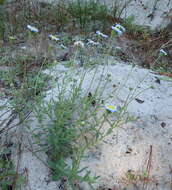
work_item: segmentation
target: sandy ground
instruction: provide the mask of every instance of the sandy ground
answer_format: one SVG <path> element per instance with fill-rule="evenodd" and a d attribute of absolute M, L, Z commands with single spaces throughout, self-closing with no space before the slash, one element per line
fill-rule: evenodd
<path fill-rule="evenodd" d="M 113 133 L 107 137 L 106 142 L 100 143 L 94 148 L 87 152 L 87 157 L 81 162 L 81 167 L 88 166 L 93 175 L 97 175 L 100 176 L 98 183 L 95 187 L 99 184 L 104 185 L 110 189 L 114 186 L 123 188 L 127 185 L 127 189 L 142 189 L 145 185 L 141 179 L 144 177 L 146 171 L 150 168 L 146 188 L 150 190 L 156 189 L 163 190 L 170 190 L 171 178 L 170 170 L 172 166 L 172 85 L 172 81 L 168 81 L 163 77 L 152 74 L 150 70 L 144 69 L 137 67 L 132 68 L 132 66 L 127 64 L 112 61 L 113 64 L 106 67 L 100 66 L 98 67 L 92 88 L 93 92 L 99 80 L 108 74 L 111 78 L 104 92 L 103 97 L 105 98 L 109 92 L 113 92 L 114 84 L 119 88 L 118 94 L 112 94 L 112 97 L 109 101 L 114 104 L 121 105 L 125 100 L 131 88 L 136 88 L 138 92 L 143 91 L 139 96 L 130 103 L 127 109 L 129 114 L 134 120 L 127 123 L 115 129 Z M 23 134 L 23 144 L 25 144 L 20 159 L 20 172 L 26 170 L 27 172 L 27 182 L 23 189 L 24 190 L 58 190 L 58 182 L 50 182 L 50 178 L 49 171 L 45 164 L 36 157 L 30 150 L 34 150 L 32 135 L 28 136 L 28 132 Z M 63 77 L 65 72 L 72 73 L 75 78 L 78 78 L 81 72 L 82 68 L 75 68 L 75 72 L 61 65 L 58 65 L 49 70 L 44 71 L 54 76 L 59 76 L 60 72 Z M 95 71 L 94 69 L 86 73 L 87 74 L 83 84 L 83 90 L 87 90 L 89 85 Z M 134 186 L 127 176 L 127 171 L 141 177 Z M 51 99 L 57 92 L 57 87 L 47 91 L 47 100 Z M 36 155 L 46 162 L 47 157 L 45 153 L 40 152 Z M 33 120 L 30 126 L 33 130 L 37 127 L 37 123 Z M 88 187 L 84 186 L 84 190 L 89 189 Z M 101 73 L 104 68 L 104 74 Z M 107 127 L 105 123 L 104 128 Z M 157 77 L 159 78 L 157 83 Z"/>
<path fill-rule="evenodd" d="M 165 77 L 156 75 L 149 70 L 136 67 L 132 68 L 132 66 L 124 63 L 120 63 L 112 59 L 109 65 L 106 67 L 102 75 L 103 66 L 99 66 L 96 71 L 96 75 L 91 90 L 93 92 L 101 78 L 105 79 L 108 74 L 111 79 L 107 85 L 102 98 L 105 99 L 110 92 L 112 96 L 108 103 L 122 105 L 126 99 L 132 88 L 136 88 L 138 93 L 144 91 L 138 95 L 137 100 L 134 99 L 129 105 L 127 109 L 128 113 L 134 120 L 122 125 L 114 130 L 114 132 L 106 138 L 106 142 L 97 143 L 97 146 L 88 151 L 85 159 L 82 160 L 81 167 L 88 166 L 93 175 L 100 176 L 98 183 L 94 186 L 104 185 L 108 190 L 113 189 L 114 186 L 121 189 L 134 190 L 140 190 L 144 189 L 151 190 L 170 190 L 172 182 L 172 118 L 172 81 L 168 81 Z M 34 154 L 34 150 L 40 147 L 38 145 L 34 145 L 34 141 L 32 137 L 31 131 L 37 128 L 38 125 L 34 117 L 28 124 L 31 130 L 26 127 L 18 126 L 18 135 L 13 137 L 15 142 L 22 144 L 20 156 L 17 151 L 13 152 L 13 158 L 17 166 L 17 160 L 19 159 L 19 171 L 27 179 L 21 190 L 58 190 L 59 185 L 58 182 L 51 182 L 50 171 L 46 165 L 47 155 L 43 152 Z M 170 17 L 170 12 L 172 5 L 172 1 L 168 0 L 162 0 L 158 1 L 157 8 L 152 20 L 148 16 L 153 11 L 154 1 L 143 0 L 143 2 L 149 9 L 145 10 L 139 5 L 140 0 L 128 7 L 123 16 L 127 16 L 134 14 L 136 19 L 135 23 L 154 28 L 160 28 L 166 26 L 170 21 L 164 16 L 164 11 L 168 12 Z M 46 70 L 45 72 L 55 77 L 65 77 L 64 72 L 68 73 L 78 80 L 83 70 L 80 68 L 71 69 L 59 64 L 50 70 Z M 95 69 L 88 71 L 82 87 L 83 91 L 87 91 L 95 71 Z M 45 99 L 48 101 L 58 93 L 58 89 L 56 85 L 54 88 L 49 90 Z M 146 185 L 142 180 L 145 176 L 146 170 L 150 170 Z M 118 93 L 113 94 L 114 86 L 119 89 Z M 136 182 L 131 179 L 133 173 L 137 178 Z M 9 116 L 9 112 L 2 117 L 2 121 Z M 85 184 L 82 190 L 91 190 Z M 2 100 L 2 105 L 3 103 L 7 100 Z M 107 127 L 105 123 L 104 128 L 106 129 Z"/>
<path fill-rule="evenodd" d="M 134 0 L 130 2 L 120 16 L 123 18 L 127 18 L 129 16 L 134 16 L 134 23 L 144 26 L 148 26 L 152 29 L 158 29 L 166 27 L 170 22 L 170 17 L 172 14 L 171 10 L 172 6 L 172 1 L 170 0 L 157 0 Z M 121 0 L 115 0 L 117 1 L 111 0 L 100 0 L 101 3 L 108 5 L 109 8 L 113 7 L 115 4 L 116 2 L 120 10 L 123 6 L 124 6 L 127 1 Z M 51 3 L 51 4 L 59 2 L 59 0 L 38 0 L 41 2 Z"/>

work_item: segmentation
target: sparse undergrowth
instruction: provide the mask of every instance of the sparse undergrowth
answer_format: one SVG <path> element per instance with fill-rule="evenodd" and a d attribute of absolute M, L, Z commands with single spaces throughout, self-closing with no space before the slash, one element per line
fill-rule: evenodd
<path fill-rule="evenodd" d="M 4 3 L 4 13 L 2 14 L 3 18 L 2 22 L 0 24 L 0 34 L 3 38 L 5 42 L 10 41 L 11 37 L 15 35 L 16 39 L 13 43 L 19 43 L 27 38 L 25 31 L 26 25 L 31 23 L 39 28 L 42 33 L 49 33 L 64 32 L 75 34 L 83 33 L 90 37 L 89 34 L 90 32 L 98 30 L 102 30 L 110 35 L 110 25 L 113 25 L 117 22 L 121 23 L 122 25 L 126 27 L 125 41 L 130 41 L 129 45 L 131 53 L 124 52 L 125 50 L 119 53 L 119 57 L 124 60 L 133 59 L 133 56 L 137 58 L 137 60 L 141 60 L 140 65 L 162 72 L 171 72 L 171 58 L 170 53 L 171 43 L 170 39 L 171 33 L 168 27 L 163 30 L 159 31 L 152 31 L 148 28 L 134 24 L 134 17 L 132 16 L 121 20 L 121 15 L 124 13 L 125 9 L 133 0 L 129 0 L 124 3 L 118 0 L 116 0 L 110 10 L 105 5 L 93 0 L 85 1 L 81 3 L 81 0 L 73 1 L 69 3 L 64 0 L 60 0 L 57 4 L 53 6 L 47 3 L 41 3 L 37 2 L 33 3 L 30 3 L 26 0 L 16 2 Z M 157 60 L 158 55 L 161 48 L 165 48 L 165 51 L 169 52 L 168 56 L 162 58 L 162 57 Z"/>
<path fill-rule="evenodd" d="M 10 161 L 10 156 L 11 154 L 7 148 L 7 153 L 3 153 L 5 152 L 3 150 L 0 154 L 0 188 L 3 190 L 11 189 L 9 188 L 12 187 L 12 184 L 14 180 L 16 174 L 14 168 L 12 167 L 14 167 L 11 160 Z"/>
<path fill-rule="evenodd" d="M 5 190 L 10 189 L 15 190 L 19 188 L 19 185 L 24 183 L 24 177 L 21 177 L 22 173 L 18 173 L 18 168 L 13 165 L 13 161 L 11 159 L 11 148 L 7 143 L 3 144 L 3 140 L 11 138 L 11 139 L 17 135 L 17 130 L 11 131 L 16 128 L 22 124 L 27 123 L 27 118 L 33 109 L 35 103 L 39 101 L 42 97 L 42 92 L 47 88 L 46 86 L 51 78 L 44 74 L 43 74 L 39 67 L 41 66 L 34 63 L 38 59 L 31 57 L 20 56 L 15 59 L 10 57 L 10 58 L 7 57 L 2 60 L 1 65 L 4 69 L 0 71 L 0 77 L 1 75 L 0 84 L 2 90 L 1 93 L 1 98 L 7 100 L 8 103 L 4 103 L 0 108 L 2 112 L 0 118 L 1 118 L 0 123 L 0 132 L 2 141 L 0 147 L 1 147 L 0 158 L 0 189 Z M 13 152 L 20 145 L 17 143 L 13 145 Z M 3 118 L 5 114 L 8 114 L 7 118 Z M 17 117 L 17 124 L 13 124 Z M 43 68 L 44 62 L 40 64 Z M 9 111 L 11 113 L 8 115 Z"/>
<path fill-rule="evenodd" d="M 15 166 L 11 158 L 12 150 L 12 148 L 13 144 L 8 143 L 4 144 L 1 142 L 0 159 L 0 189 L 3 190 L 17 190 L 20 184 L 23 184 L 24 180 L 24 178 L 16 171 Z"/>
<path fill-rule="evenodd" d="M 91 190 L 93 185 L 97 180 L 98 176 L 92 176 L 88 168 L 80 168 L 80 161 L 84 158 L 86 151 L 87 151 L 101 141 L 123 122 L 127 103 L 116 113 L 112 115 L 104 109 L 101 98 L 102 89 L 100 89 L 101 83 L 99 83 L 95 90 L 96 94 L 92 94 L 88 89 L 86 95 L 83 91 L 82 86 L 85 80 L 84 76 L 77 80 L 67 75 L 63 76 L 62 85 L 59 85 L 59 90 L 55 100 L 51 99 L 49 103 L 45 102 L 42 107 L 37 107 L 36 114 L 41 126 L 38 130 L 42 131 L 36 135 L 37 138 L 44 139 L 46 143 L 42 145 L 45 149 L 49 158 L 48 164 L 52 171 L 52 176 L 53 180 L 61 180 L 61 184 L 65 178 L 64 186 L 73 189 L 78 189 L 83 182 L 89 183 Z M 47 117 L 50 121 L 49 125 L 45 125 Z M 106 123 L 108 123 L 108 128 L 106 129 L 102 126 Z M 110 79 L 108 78 L 102 81 L 102 83 L 109 84 L 105 82 Z"/>
<path fill-rule="evenodd" d="M 113 116 L 113 121 L 110 114 L 104 110 L 102 115 L 99 113 L 103 106 L 101 97 L 101 93 L 94 93 L 89 91 L 86 93 L 82 91 L 82 84 L 85 78 L 74 80 L 66 76 L 63 85 L 59 86 L 59 93 L 56 98 L 51 100 L 48 104 L 42 105 L 44 91 L 52 86 L 47 82 L 52 78 L 41 72 L 45 67 L 51 67 L 55 58 L 46 54 L 53 52 L 57 44 L 49 43 L 46 47 L 45 52 L 40 52 L 35 56 L 30 53 L 13 54 L 13 49 L 17 49 L 19 44 L 24 43 L 26 45 L 35 46 L 36 51 L 40 35 L 25 32 L 26 25 L 31 22 L 40 29 L 42 33 L 54 33 L 63 31 L 72 32 L 71 36 L 62 35 L 62 42 L 70 47 L 68 52 L 58 59 L 64 61 L 64 65 L 72 68 L 81 67 L 87 68 L 103 63 L 98 59 L 93 61 L 91 56 L 99 57 L 101 53 L 107 57 L 111 54 L 125 60 L 130 60 L 133 58 L 120 50 L 113 49 L 113 43 L 117 40 L 116 36 L 109 32 L 109 26 L 118 20 L 127 30 L 125 36 L 127 40 L 131 40 L 131 50 L 134 55 L 139 55 L 142 60 L 142 66 L 148 67 L 163 72 L 171 72 L 171 56 L 162 56 L 158 53 L 160 48 L 164 48 L 168 51 L 171 47 L 170 33 L 165 30 L 155 33 L 147 29 L 133 24 L 133 16 L 122 20 L 120 16 L 129 2 L 119 8 L 117 1 L 110 13 L 106 6 L 98 3 L 100 2 L 91 0 L 83 3 L 79 0 L 68 4 L 64 1 L 60 1 L 55 7 L 45 3 L 28 3 L 28 1 L 16 1 L 5 4 L 0 9 L 4 8 L 4 13 L 0 12 L 0 39 L 2 39 L 5 46 L 0 49 L 0 65 L 2 68 L 0 71 L 0 77 L 1 97 L 9 98 L 9 102 L 14 114 L 18 116 L 20 124 L 27 121 L 27 114 L 34 110 L 41 125 L 41 129 L 45 138 L 41 145 L 44 149 L 49 157 L 48 165 L 51 170 L 53 180 L 61 180 L 62 185 L 67 186 L 67 188 L 79 189 L 80 183 L 87 182 L 92 189 L 92 184 L 96 182 L 99 176 L 92 176 L 88 168 L 80 168 L 80 163 L 88 149 L 103 139 L 112 132 L 114 128 L 119 126 L 124 118 L 127 101 L 121 108 L 119 112 Z M 0 187 L 4 190 L 12 188 L 17 188 L 16 173 L 8 153 L 0 152 Z M 85 33 L 81 37 L 82 41 L 86 42 L 86 37 L 94 37 L 97 41 L 99 45 L 91 47 L 89 46 L 83 48 L 79 46 L 73 47 L 73 39 L 70 37 L 75 33 Z M 88 33 L 99 29 L 102 30 L 109 35 L 109 39 L 104 39 Z M 127 173 L 127 180 L 135 181 L 136 176 L 131 173 Z M 108 131 L 102 131 L 102 126 L 106 121 L 109 125 Z M 8 130 L 9 124 L 1 129 L 1 133 Z M 43 118 L 49 119 L 50 123 L 46 126 Z M 35 134 L 36 137 L 42 139 L 41 134 Z M 72 87 L 68 93 L 68 82 Z M 13 117 L 9 117 L 7 123 L 10 123 Z M 3 127 L 4 121 L 1 124 Z M 55 63 L 58 64 L 57 59 Z"/>

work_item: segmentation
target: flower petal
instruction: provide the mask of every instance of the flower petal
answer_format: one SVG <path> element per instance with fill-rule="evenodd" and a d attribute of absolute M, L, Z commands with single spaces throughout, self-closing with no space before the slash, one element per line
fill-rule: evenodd
<path fill-rule="evenodd" d="M 32 32 L 38 33 L 40 31 L 38 29 L 30 25 L 27 25 L 27 28 Z"/>

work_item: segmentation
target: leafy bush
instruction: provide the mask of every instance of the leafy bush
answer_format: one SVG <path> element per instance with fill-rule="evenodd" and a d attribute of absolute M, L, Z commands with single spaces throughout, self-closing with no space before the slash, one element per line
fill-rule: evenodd
<path fill-rule="evenodd" d="M 69 12 L 75 20 L 78 25 L 79 23 L 79 25 L 82 30 L 86 30 L 88 26 L 88 24 L 92 21 L 96 22 L 94 21 L 98 20 L 105 21 L 108 14 L 108 11 L 106 6 L 101 4 L 97 1 L 93 0 L 76 0 L 78 1 L 73 1 L 69 3 L 68 12 L 69 10 Z"/>
<path fill-rule="evenodd" d="M 4 38 L 5 28 L 5 19 L 4 14 L 3 7 L 0 7 L 0 40 Z"/>
<path fill-rule="evenodd" d="M 125 26 L 127 30 L 128 33 L 134 36 L 137 36 L 139 34 L 143 34 L 145 31 L 145 27 L 138 25 L 134 24 L 134 16 L 132 16 L 134 15 L 130 16 L 123 20 L 123 26 Z"/>
<path fill-rule="evenodd" d="M 11 152 L 8 147 L 5 149 L 1 147 L 0 156 L 0 189 L 5 190 L 12 188 L 13 182 L 14 182 L 16 173 L 14 169 L 14 166 L 10 158 L 11 156 Z"/>

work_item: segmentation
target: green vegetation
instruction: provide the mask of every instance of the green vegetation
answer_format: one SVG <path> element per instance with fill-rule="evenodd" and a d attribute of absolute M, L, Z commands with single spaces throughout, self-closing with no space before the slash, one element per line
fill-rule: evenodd
<path fill-rule="evenodd" d="M 114 0 L 112 8 L 112 14 L 114 19 L 121 19 L 121 17 L 125 10 L 128 6 L 133 0 L 128 0 L 124 1 L 118 0 Z"/>
<path fill-rule="evenodd" d="M 6 146 L 4 143 L 4 146 L 1 146 L 0 157 L 0 189 L 3 190 L 13 189 L 16 190 L 20 184 L 24 182 L 24 180 L 16 171 L 13 163 L 11 159 L 11 148 L 12 144 L 8 143 Z M 0 144 L 2 145 L 2 143 Z"/>
<path fill-rule="evenodd" d="M 46 85 L 45 81 L 49 82 L 47 81 L 51 78 L 42 73 L 38 67 L 34 65 L 35 57 L 30 57 L 20 56 L 15 59 L 7 58 L 1 59 L 1 67 L 6 66 L 8 69 L 0 71 L 0 85 L 5 89 L 3 94 L 1 94 L 1 97 L 9 97 L 8 105 L 1 106 L 1 110 L 6 110 L 5 113 L 12 112 L 7 118 L 3 119 L 1 118 L 0 125 L 1 126 L 0 131 L 1 137 L 2 139 L 11 137 L 10 131 L 14 128 L 20 126 L 21 123 L 27 125 L 27 116 L 33 109 L 35 104 L 41 100 L 42 96 L 42 92 Z M 13 163 L 11 159 L 11 148 L 16 149 L 19 145 L 17 142 L 12 148 L 1 142 L 0 147 L 1 150 L 0 155 L 0 187 L 3 190 L 12 189 L 16 190 L 24 181 L 24 177 L 21 177 L 20 173 L 18 173 L 18 169 L 14 167 Z M 19 122 L 13 126 L 9 125 L 16 119 L 14 118 L 18 118 Z M 35 68 L 30 69 L 30 66 L 35 66 Z M 4 114 L 3 111 L 1 117 L 3 117 Z"/>
<path fill-rule="evenodd" d="M 5 26 L 5 19 L 4 14 L 3 7 L 0 7 L 0 40 L 4 38 Z"/>
<path fill-rule="evenodd" d="M 109 57 L 110 55 L 116 58 L 131 60 L 134 53 L 138 56 L 138 53 L 133 52 L 129 55 L 119 48 L 115 49 L 114 45 L 119 40 L 115 32 L 111 30 L 111 37 L 109 34 L 110 26 L 115 24 L 116 20 L 126 28 L 126 37 L 124 34 L 124 40 L 133 38 L 135 45 L 133 49 L 141 49 L 141 54 L 145 53 L 144 62 L 147 66 L 162 72 L 167 72 L 170 64 L 168 59 L 164 56 L 160 56 L 158 51 L 161 47 L 167 49 L 171 47 L 170 43 L 164 46 L 151 42 L 156 40 L 151 31 L 135 24 L 132 16 L 125 19 L 121 19 L 124 10 L 132 0 L 125 1 L 122 5 L 116 0 L 110 11 L 105 5 L 93 0 L 83 1 L 79 0 L 68 3 L 64 0 L 61 0 L 55 7 L 46 3 L 30 3 L 21 0 L 16 3 L 12 10 L 4 11 L 0 6 L 0 40 L 3 39 L 3 47 L 0 46 L 0 84 L 0 97 L 8 99 L 8 105 L 0 106 L 1 110 L 10 109 L 11 115 L 7 118 L 1 120 L 0 127 L 0 134 L 4 134 L 9 138 L 11 134 L 6 133 L 22 124 L 24 128 L 29 126 L 29 116 L 31 112 L 38 120 L 38 126 L 32 133 L 38 146 L 47 153 L 48 159 L 46 164 L 51 172 L 52 180 L 60 180 L 64 177 L 68 188 L 77 189 L 77 185 L 83 182 L 88 183 L 92 189 L 93 184 L 97 182 L 99 176 L 93 176 L 88 168 L 82 168 L 80 165 L 90 148 L 103 141 L 113 130 L 124 122 L 135 120 L 134 116 L 127 115 L 126 110 L 129 103 L 137 96 L 136 89 L 131 88 L 126 100 L 119 110 L 114 113 L 110 113 L 105 110 L 104 105 L 103 94 L 108 83 L 111 80 L 109 76 L 104 77 L 103 71 L 96 87 L 91 91 L 97 71 L 96 66 L 100 65 L 104 67 L 109 64 Z M 20 176 L 11 159 L 11 153 L 10 149 L 7 145 L 1 144 L 0 161 L 0 189 L 5 190 L 12 188 L 17 190 L 19 185 L 24 181 Z M 53 65 L 58 65 L 59 62 L 73 71 L 68 75 L 65 71 L 57 73 L 56 78 L 42 72 L 46 68 L 51 69 Z M 53 82 L 55 82 L 59 92 L 48 101 L 44 99 L 45 91 L 52 87 Z M 94 68 L 95 72 L 87 90 L 83 88 L 88 70 Z M 53 42 L 48 39 L 48 34 L 59 32 L 60 42 Z M 38 27 L 41 34 L 31 32 L 26 29 L 27 24 L 31 24 L 36 27 Z M 138 176 L 131 172 L 127 172 L 126 179 L 134 183 Z M 104 31 L 109 37 L 103 38 L 94 34 L 96 30 Z M 96 41 L 98 45 L 87 45 L 86 40 L 90 38 Z M 73 44 L 78 39 L 84 43 L 83 48 Z M 116 95 L 116 87 L 113 92 L 109 93 L 106 100 Z M 67 48 L 56 49 L 62 42 Z M 10 126 L 16 117 L 18 120 L 18 124 Z M 161 43 L 168 42 L 169 38 L 161 38 Z M 78 67 L 84 73 L 75 73 Z M 65 53 L 58 57 L 57 54 L 63 50 Z M 3 5 L 8 2 L 1 0 L 0 4 Z M 105 124 L 108 126 L 106 130 L 102 129 Z M 74 39 L 75 33 L 80 36 Z M 1 147 L 6 147 L 5 152 Z M 149 52 L 150 46 L 153 50 Z M 14 147 L 20 145 L 16 143 Z M 62 31 L 62 38 L 60 35 Z"/>
<path fill-rule="evenodd" d="M 105 22 L 107 22 L 108 11 L 106 6 L 105 5 L 101 5 L 98 1 L 91 0 L 87 1 L 87 0 L 84 1 L 80 0 L 76 0 L 78 1 L 73 1 L 69 3 L 69 5 L 68 9 L 70 16 L 71 14 L 73 18 L 77 25 L 78 24 L 81 30 L 88 30 L 88 28 L 91 23 L 91 21 L 95 24 L 98 20 L 105 24 Z"/>
<path fill-rule="evenodd" d="M 5 2 L 5 0 L 0 0 L 0 5 L 3 5 Z"/>
<path fill-rule="evenodd" d="M 15 171 L 13 167 L 13 165 L 9 157 L 10 155 L 10 153 L 3 154 L 5 153 L 1 152 L 0 157 L 0 188 L 3 190 L 9 189 L 7 188 L 10 186 L 12 186 L 12 182 L 15 176 Z M 8 150 L 7 150 L 8 152 L 10 151 Z"/>
<path fill-rule="evenodd" d="M 49 160 L 48 164 L 52 171 L 52 176 L 53 180 L 60 180 L 64 175 L 67 180 L 66 184 L 76 190 L 75 183 L 80 184 L 81 182 L 85 182 L 89 184 L 91 189 L 93 183 L 95 183 L 98 176 L 93 177 L 88 169 L 89 168 L 80 168 L 80 163 L 84 157 L 86 152 L 90 148 L 94 146 L 101 141 L 113 131 L 117 126 L 123 122 L 126 107 L 122 108 L 117 114 L 109 114 L 104 108 L 104 112 L 102 109 L 101 96 L 103 92 L 100 88 L 101 83 L 108 84 L 109 78 L 105 79 L 105 81 L 100 82 L 95 90 L 95 94 L 92 94 L 87 88 L 88 92 L 85 94 L 82 89 L 82 86 L 85 80 L 86 73 L 82 73 L 84 74 L 78 79 L 73 79 L 73 77 L 69 75 L 64 75 L 61 86 L 59 84 L 59 90 L 57 95 L 55 99 L 51 99 L 49 103 L 43 102 L 40 107 L 38 106 L 35 112 L 40 123 L 40 127 L 39 130 L 42 131 L 35 136 L 40 139 L 41 139 L 45 136 L 46 145 L 42 145 L 47 153 Z M 45 123 L 44 117 L 45 118 L 49 117 L 50 122 L 48 126 Z M 103 130 L 103 125 L 108 122 L 109 127 L 105 130 Z M 105 113 L 100 114 L 100 109 Z M 70 163 L 68 162 L 70 157 Z"/>
<path fill-rule="evenodd" d="M 127 29 L 127 33 L 131 35 L 136 36 L 141 35 L 141 38 L 144 34 L 145 35 L 146 30 L 144 26 L 142 26 L 134 24 L 134 18 L 135 20 L 134 16 L 130 16 L 128 17 L 125 19 L 124 19 L 122 23 L 125 28 Z M 149 34 L 148 31 L 147 33 Z"/>

